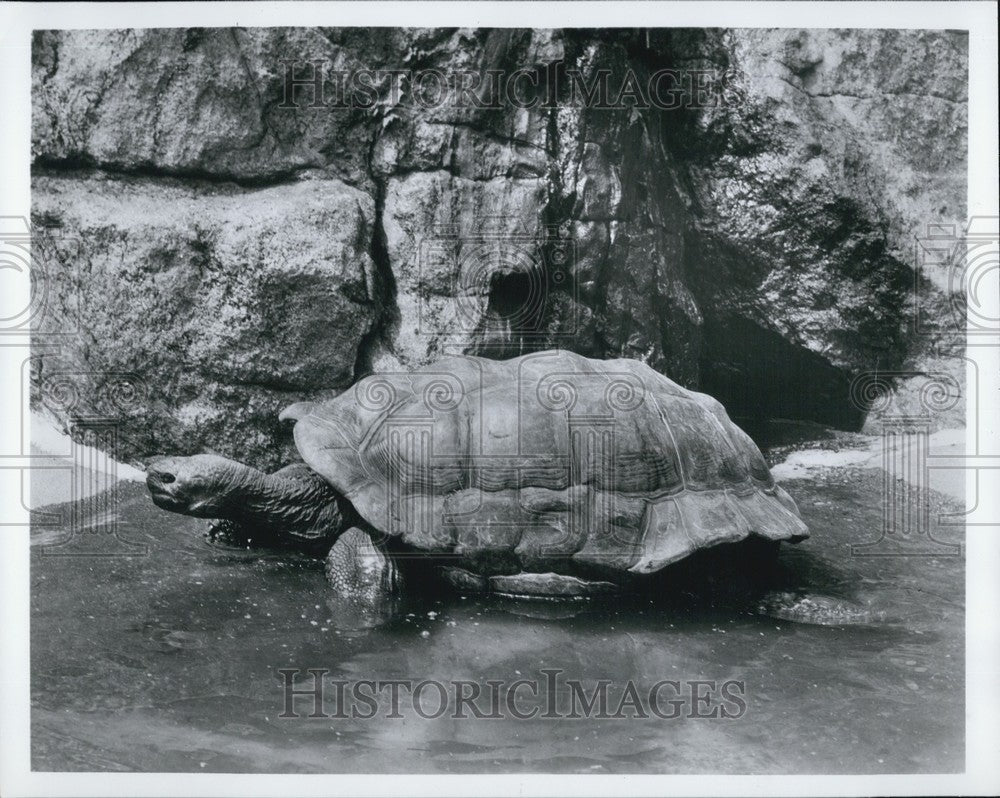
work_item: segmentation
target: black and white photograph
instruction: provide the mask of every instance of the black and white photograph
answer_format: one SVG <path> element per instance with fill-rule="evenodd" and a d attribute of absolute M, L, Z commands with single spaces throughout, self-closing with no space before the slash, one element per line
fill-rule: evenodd
<path fill-rule="evenodd" d="M 5 172 L 0 219 L 2 710 L 0 777 L 4 795 L 748 795 L 995 794 L 1000 788 L 998 402 L 1000 235 L 997 206 L 996 4 L 984 3 L 279 3 L 7 4 L 0 42 Z"/>

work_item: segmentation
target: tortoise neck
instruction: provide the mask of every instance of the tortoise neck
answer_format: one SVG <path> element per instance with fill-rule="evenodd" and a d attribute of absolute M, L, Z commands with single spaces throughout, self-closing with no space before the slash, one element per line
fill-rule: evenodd
<path fill-rule="evenodd" d="M 306 531 L 328 522 L 330 499 L 308 482 L 265 473 L 246 466 L 236 481 L 238 487 L 231 493 L 232 513 L 245 523 L 282 532 Z"/>
<path fill-rule="evenodd" d="M 243 520 L 255 520 L 255 516 L 272 503 L 280 500 L 276 487 L 270 484 L 268 475 L 257 469 L 232 460 L 225 476 L 225 482 L 229 488 L 225 492 L 224 506 L 231 517 Z"/>

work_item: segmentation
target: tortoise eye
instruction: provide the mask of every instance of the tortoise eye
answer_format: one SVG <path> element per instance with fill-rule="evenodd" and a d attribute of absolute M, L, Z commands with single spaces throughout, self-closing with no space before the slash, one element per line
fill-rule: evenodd
<path fill-rule="evenodd" d="M 160 471 L 153 471 L 152 476 L 162 484 L 168 484 L 176 481 L 176 476 L 172 473 Z"/>

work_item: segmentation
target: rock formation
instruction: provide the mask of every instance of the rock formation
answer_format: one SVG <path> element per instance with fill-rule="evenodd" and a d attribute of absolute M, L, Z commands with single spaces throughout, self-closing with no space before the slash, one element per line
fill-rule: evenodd
<path fill-rule="evenodd" d="M 169 30 L 37 32 L 33 48 L 33 235 L 45 292 L 33 378 L 35 400 L 66 420 L 74 413 L 108 415 L 103 389 L 114 379 L 141 382 L 128 403 L 119 403 L 121 458 L 139 460 L 154 452 L 214 451 L 267 466 L 283 459 L 287 437 L 276 411 L 292 401 L 331 395 L 370 371 L 401 369 L 452 351 L 504 357 L 559 345 L 594 357 L 638 357 L 679 382 L 717 395 L 738 422 L 790 417 L 858 430 L 867 406 L 850 389 L 858 374 L 900 372 L 899 390 L 927 371 L 961 372 L 945 346 L 955 337 L 946 268 L 922 263 L 918 244 L 930 225 L 957 228 L 965 220 L 967 38 L 949 31 L 622 30 L 173 29 Z M 48 400 L 46 386 L 69 378 L 81 383 L 74 407 Z M 931 334 L 913 334 L 918 315 Z"/>

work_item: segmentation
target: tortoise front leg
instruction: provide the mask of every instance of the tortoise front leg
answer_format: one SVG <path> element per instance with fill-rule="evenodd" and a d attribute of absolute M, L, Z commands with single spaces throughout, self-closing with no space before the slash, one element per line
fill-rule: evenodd
<path fill-rule="evenodd" d="M 378 545 L 368 533 L 355 526 L 339 536 L 326 558 L 326 576 L 336 596 L 353 602 L 375 606 L 401 591 L 402 579 L 399 570 L 382 546 Z"/>

